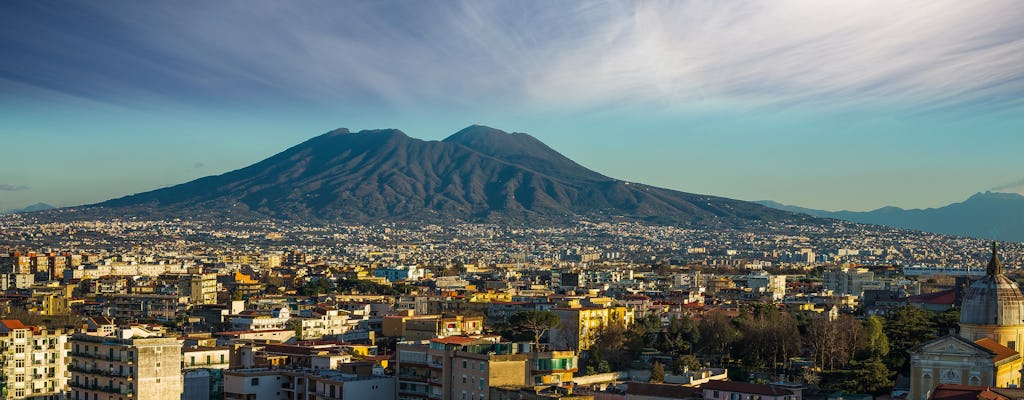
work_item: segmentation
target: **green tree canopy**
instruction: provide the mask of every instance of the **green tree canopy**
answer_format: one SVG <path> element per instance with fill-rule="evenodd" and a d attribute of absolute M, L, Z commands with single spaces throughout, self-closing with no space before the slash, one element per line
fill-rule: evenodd
<path fill-rule="evenodd" d="M 560 321 L 559 317 L 554 313 L 550 311 L 544 311 L 531 310 L 515 313 L 509 320 L 510 324 L 516 329 L 531 333 L 533 336 L 533 343 L 538 346 L 541 339 L 545 333 L 559 325 Z"/>
<path fill-rule="evenodd" d="M 656 361 L 652 364 L 651 373 L 649 380 L 649 382 L 654 383 L 663 383 L 665 378 L 665 371 L 663 366 L 660 362 Z"/>

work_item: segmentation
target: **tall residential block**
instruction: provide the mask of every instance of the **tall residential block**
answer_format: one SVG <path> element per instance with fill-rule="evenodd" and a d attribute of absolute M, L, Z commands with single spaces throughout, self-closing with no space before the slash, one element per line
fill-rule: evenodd
<path fill-rule="evenodd" d="M 165 337 L 158 333 L 149 331 L 141 327 L 135 326 L 110 330 L 106 329 L 72 335 L 71 341 L 71 375 L 69 383 L 71 387 L 70 400 L 180 400 L 183 390 L 181 341 L 172 337 Z"/>
<path fill-rule="evenodd" d="M 25 399 L 32 400 L 64 400 L 64 394 L 67 389 L 67 379 L 66 374 L 68 358 L 67 342 L 68 338 L 67 334 L 60 330 L 48 330 L 42 327 L 28 326 L 17 320 L 0 320 L 0 399 L 5 400 Z"/>

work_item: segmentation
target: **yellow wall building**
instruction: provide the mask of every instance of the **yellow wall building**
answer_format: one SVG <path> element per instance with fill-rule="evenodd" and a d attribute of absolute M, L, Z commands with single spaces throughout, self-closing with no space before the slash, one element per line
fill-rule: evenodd
<path fill-rule="evenodd" d="M 987 267 L 987 274 L 965 290 L 961 308 L 960 332 L 958 336 L 950 335 L 927 342 L 911 350 L 911 390 L 908 400 L 926 400 L 938 384 L 954 384 L 1003 387 L 1020 387 L 1022 362 L 1020 347 L 1024 340 L 1024 295 L 1016 283 L 1008 278 L 1003 273 L 997 247 L 993 243 L 992 256 Z"/>

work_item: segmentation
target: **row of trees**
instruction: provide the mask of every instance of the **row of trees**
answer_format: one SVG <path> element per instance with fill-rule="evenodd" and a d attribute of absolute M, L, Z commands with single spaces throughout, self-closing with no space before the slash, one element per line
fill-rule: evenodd
<path fill-rule="evenodd" d="M 412 288 L 409 284 L 397 283 L 389 285 L 373 282 L 368 280 L 350 279 L 338 279 L 333 283 L 325 279 L 317 279 L 298 287 L 296 292 L 300 295 L 309 296 L 316 296 L 325 294 L 352 293 L 395 296 L 409 294 Z"/>
<path fill-rule="evenodd" d="M 671 319 L 665 326 L 657 317 L 649 316 L 640 319 L 628 329 L 618 325 L 604 327 L 583 365 L 585 373 L 597 373 L 626 368 L 640 368 L 636 361 L 647 348 L 669 356 L 671 361 L 660 368 L 678 373 L 687 368 L 700 367 L 699 359 L 711 364 L 748 372 L 763 372 L 771 375 L 796 372 L 788 362 L 795 357 L 808 357 L 822 372 L 801 374 L 808 383 L 820 383 L 824 388 L 863 393 L 883 393 L 891 388 L 896 373 L 907 373 L 908 350 L 926 341 L 947 333 L 956 326 L 959 316 L 957 312 L 935 313 L 908 306 L 891 311 L 885 318 L 874 316 L 862 318 L 846 315 L 830 318 L 824 315 L 804 319 L 770 305 L 755 305 L 742 310 L 738 317 L 733 317 L 724 312 L 713 312 L 696 321 L 685 319 Z"/>

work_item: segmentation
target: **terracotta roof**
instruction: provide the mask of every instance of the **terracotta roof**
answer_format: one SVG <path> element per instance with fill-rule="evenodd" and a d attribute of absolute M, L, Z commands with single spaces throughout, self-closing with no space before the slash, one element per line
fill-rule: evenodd
<path fill-rule="evenodd" d="M 1016 351 L 1001 344 L 989 338 L 984 338 L 974 341 L 974 343 L 994 353 L 995 355 L 994 361 L 998 362 L 1007 358 L 1014 356 L 1018 354 Z"/>
<path fill-rule="evenodd" d="M 984 386 L 954 385 L 956 384 L 939 384 L 932 392 L 928 400 L 977 400 L 981 399 L 988 400 L 1009 400 L 1009 397 L 1001 395 L 992 391 L 990 387 Z"/>
<path fill-rule="evenodd" d="M 700 387 L 704 390 L 714 390 L 761 395 L 777 396 L 792 395 L 795 393 L 788 389 L 769 385 L 755 384 L 733 381 L 709 381 Z"/>
<path fill-rule="evenodd" d="M 956 297 L 956 292 L 953 290 L 947 290 L 938 292 L 923 294 L 909 297 L 909 302 L 914 303 L 950 305 L 954 304 Z"/>
<path fill-rule="evenodd" d="M 0 320 L 0 324 L 2 324 L 6 329 L 8 331 L 20 329 L 31 329 L 31 327 L 24 324 L 19 320 L 9 319 Z"/>

